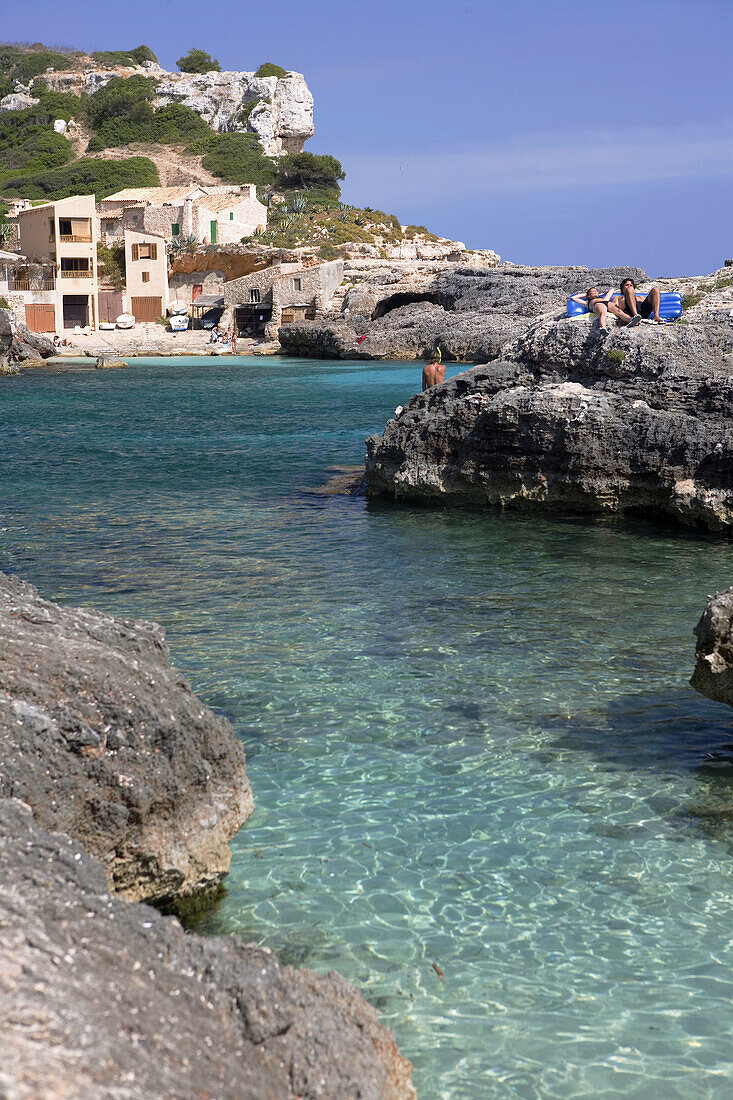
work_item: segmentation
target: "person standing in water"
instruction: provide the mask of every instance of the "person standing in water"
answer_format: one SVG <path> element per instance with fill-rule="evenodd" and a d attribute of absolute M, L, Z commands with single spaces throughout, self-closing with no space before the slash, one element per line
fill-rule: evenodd
<path fill-rule="evenodd" d="M 428 362 L 423 369 L 422 376 L 422 387 L 423 391 L 441 383 L 445 380 L 445 373 L 446 369 L 445 365 L 442 361 L 442 355 L 441 350 L 438 346 Z"/>

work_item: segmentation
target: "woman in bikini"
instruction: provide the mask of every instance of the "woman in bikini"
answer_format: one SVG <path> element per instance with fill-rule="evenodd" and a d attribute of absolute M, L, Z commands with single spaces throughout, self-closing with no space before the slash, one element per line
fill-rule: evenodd
<path fill-rule="evenodd" d="M 608 318 L 608 307 L 613 291 L 609 290 L 604 296 L 601 296 L 596 287 L 590 287 L 585 294 L 579 294 L 571 296 L 571 300 L 588 307 L 589 312 L 596 312 L 599 316 L 601 329 L 606 330 Z"/>

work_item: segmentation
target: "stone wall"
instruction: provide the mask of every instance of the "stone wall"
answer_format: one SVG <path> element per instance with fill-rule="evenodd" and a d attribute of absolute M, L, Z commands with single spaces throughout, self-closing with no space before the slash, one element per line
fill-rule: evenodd
<path fill-rule="evenodd" d="M 169 276 L 169 288 L 171 300 L 177 300 L 191 304 L 193 300 L 193 287 L 202 286 L 202 295 L 224 295 L 225 277 L 224 272 L 217 270 L 206 270 L 187 273 L 177 272 Z"/>

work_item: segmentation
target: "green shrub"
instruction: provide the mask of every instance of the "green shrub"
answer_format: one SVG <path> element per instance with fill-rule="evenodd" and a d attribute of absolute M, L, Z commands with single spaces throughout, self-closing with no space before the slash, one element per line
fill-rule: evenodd
<path fill-rule="evenodd" d="M 90 124 L 96 132 L 88 145 L 91 152 L 107 147 L 125 145 L 137 142 L 159 144 L 188 143 L 196 137 L 211 135 L 211 129 L 196 111 L 181 104 L 169 104 L 155 110 L 151 102 L 155 94 L 156 81 L 138 74 L 127 78 L 113 78 L 89 100 L 87 111 Z"/>
<path fill-rule="evenodd" d="M 211 57 L 207 52 L 200 49 L 192 48 L 187 54 L 178 59 L 176 63 L 181 71 L 192 73 L 206 73 L 212 71 L 221 71 L 220 63 Z"/>
<path fill-rule="evenodd" d="M 39 77 L 33 84 L 33 94 L 40 99 L 38 110 L 43 112 L 53 119 L 63 119 L 68 122 L 73 118 L 84 117 L 86 111 L 87 95 L 77 96 L 72 93 L 64 93 L 47 90 L 44 79 Z"/>
<path fill-rule="evenodd" d="M 345 173 L 341 164 L 337 159 L 329 155 L 318 155 L 305 152 L 282 156 L 277 163 L 277 183 L 285 189 L 307 190 L 313 188 L 327 188 L 341 195 L 338 181 L 345 179 Z"/>
<path fill-rule="evenodd" d="M 78 53 L 71 52 L 67 54 L 56 51 L 48 50 L 40 44 L 29 47 L 6 44 L 0 47 L 0 72 L 12 91 L 12 84 L 16 80 L 26 84 L 50 68 L 63 71 L 73 68 L 77 65 Z"/>
<path fill-rule="evenodd" d="M 8 310 L 10 307 L 8 300 L 4 296 L 0 296 L 0 309 Z"/>
<path fill-rule="evenodd" d="M 56 168 L 68 163 L 73 157 L 73 151 L 69 142 L 61 135 L 52 130 L 44 128 L 34 132 L 20 144 L 5 151 L 2 157 L 2 173 L 23 171 L 24 172 L 36 172 Z"/>
<path fill-rule="evenodd" d="M 337 248 L 330 244 L 326 244 L 319 247 L 318 254 L 320 258 L 327 261 L 334 260 L 340 257 L 340 253 Z"/>
<path fill-rule="evenodd" d="M 125 283 L 126 272 L 125 249 L 124 244 L 118 244 L 110 247 L 98 242 L 97 247 L 97 256 L 99 272 L 102 277 L 113 284 L 117 289 L 121 289 Z"/>
<path fill-rule="evenodd" d="M 701 302 L 705 296 L 705 292 L 692 292 L 682 296 L 682 307 L 683 311 L 691 308 Z"/>
<path fill-rule="evenodd" d="M 255 134 L 225 133 L 211 136 L 204 144 L 203 167 L 222 180 L 236 184 L 251 183 L 266 185 L 275 183 L 276 173 L 272 160 L 264 156 Z M 202 148 L 202 144 L 195 143 L 190 147 L 191 151 Z"/>
<path fill-rule="evenodd" d="M 280 66 L 273 63 L 268 62 L 262 64 L 255 73 L 255 77 L 267 77 L 274 76 L 280 78 L 287 76 L 287 71 Z"/>
<path fill-rule="evenodd" d="M 615 349 L 610 349 L 606 352 L 606 356 L 610 361 L 621 364 L 627 355 L 627 350 Z"/>
<path fill-rule="evenodd" d="M 141 45 L 130 51 L 96 51 L 91 55 L 99 64 L 111 67 L 118 66 L 130 66 L 140 65 L 145 61 L 151 61 L 158 64 L 158 58 L 151 48 L 145 45 Z"/>
<path fill-rule="evenodd" d="M 55 200 L 78 194 L 94 193 L 99 200 L 118 190 L 129 187 L 151 187 L 160 185 L 158 170 L 149 158 L 139 156 L 118 160 L 111 160 L 82 158 L 60 169 L 39 173 L 32 176 L 22 176 L 4 179 L 0 185 L 0 190 L 7 196 L 22 196 L 30 199 Z"/>

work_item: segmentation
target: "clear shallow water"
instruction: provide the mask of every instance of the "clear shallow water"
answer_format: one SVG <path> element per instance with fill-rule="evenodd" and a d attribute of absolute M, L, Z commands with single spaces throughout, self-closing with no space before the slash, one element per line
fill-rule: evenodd
<path fill-rule="evenodd" d="M 733 1056 L 733 769 L 710 769 L 703 756 L 733 740 L 729 712 L 688 689 L 695 623 L 708 592 L 731 583 L 731 546 L 654 527 L 406 508 L 314 494 L 331 465 L 361 461 L 364 440 L 419 383 L 415 366 L 254 360 L 244 364 L 155 360 L 124 371 L 5 379 L 0 396 L 3 446 L 0 566 L 38 584 L 47 596 L 164 622 L 175 659 L 209 703 L 230 717 L 246 746 L 257 811 L 236 839 L 226 898 L 198 924 L 204 932 L 237 931 L 277 949 L 288 962 L 346 974 L 376 1006 L 411 1059 L 421 1100 L 728 1097 Z"/>

